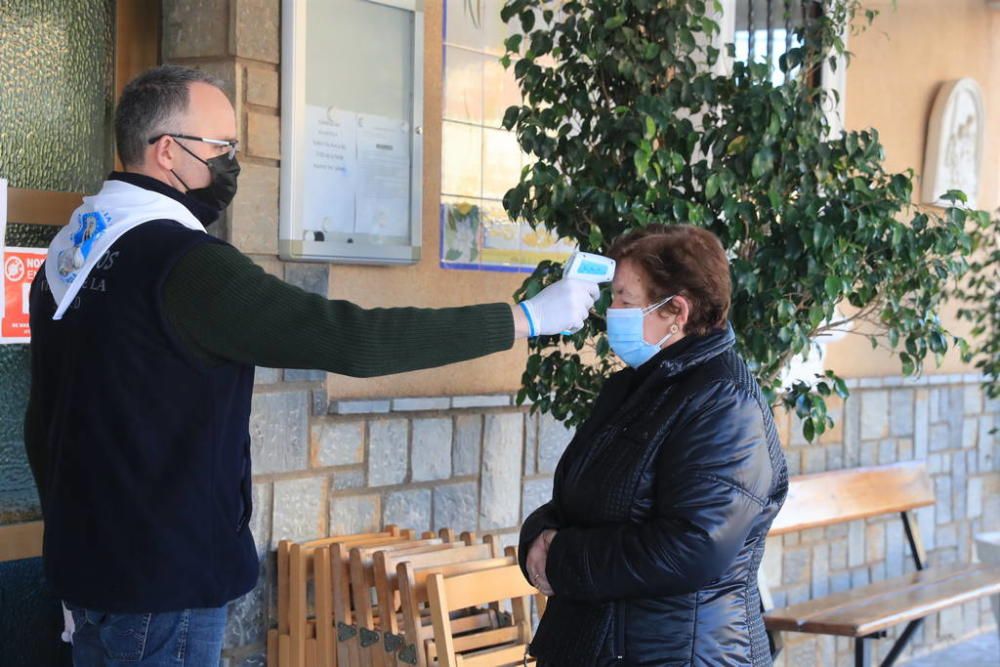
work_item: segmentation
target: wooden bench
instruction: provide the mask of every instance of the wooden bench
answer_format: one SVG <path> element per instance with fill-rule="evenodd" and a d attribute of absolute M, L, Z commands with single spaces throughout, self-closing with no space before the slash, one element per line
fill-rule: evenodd
<path fill-rule="evenodd" d="M 782 648 L 780 632 L 795 632 L 852 637 L 855 641 L 855 664 L 860 667 L 870 665 L 872 641 L 885 636 L 889 628 L 905 623 L 905 627 L 882 663 L 886 667 L 894 663 L 924 619 L 932 613 L 982 597 L 1000 594 L 1000 567 L 977 564 L 961 564 L 929 569 L 913 510 L 934 504 L 933 486 L 923 463 L 907 462 L 898 464 L 806 475 L 791 479 L 788 496 L 770 531 L 771 536 L 899 512 L 917 572 L 778 609 L 771 608 L 770 596 L 762 575 L 760 588 L 766 626 L 772 643 L 772 653 L 775 658 Z"/>

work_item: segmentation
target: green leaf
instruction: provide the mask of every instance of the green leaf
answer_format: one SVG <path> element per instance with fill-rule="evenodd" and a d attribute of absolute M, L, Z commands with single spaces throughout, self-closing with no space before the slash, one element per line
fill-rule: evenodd
<path fill-rule="evenodd" d="M 705 194 L 707 199 L 713 199 L 719 191 L 719 178 L 717 174 L 712 174 L 707 181 L 705 189 Z"/>
<path fill-rule="evenodd" d="M 940 197 L 940 199 L 954 203 L 955 202 L 967 203 L 968 199 L 967 195 L 962 191 L 953 189 L 948 191 Z"/>
<path fill-rule="evenodd" d="M 519 34 L 515 34 L 510 36 L 505 40 L 504 44 L 507 51 L 516 53 L 519 52 L 520 46 L 524 35 Z"/>
<path fill-rule="evenodd" d="M 511 106 L 506 109 L 502 122 L 503 129 L 512 130 L 515 126 L 520 114 L 520 106 Z"/>
<path fill-rule="evenodd" d="M 522 32 L 527 34 L 531 32 L 535 24 L 535 13 L 529 9 L 520 13 L 519 17 L 521 24 Z"/>
<path fill-rule="evenodd" d="M 648 171 L 651 154 L 648 150 L 641 148 L 635 151 L 633 158 L 634 163 L 637 174 L 641 177 Z"/>
<path fill-rule="evenodd" d="M 840 294 L 841 280 L 834 276 L 830 275 L 826 277 L 824 282 L 826 293 L 831 298 L 835 298 Z"/>
<path fill-rule="evenodd" d="M 682 172 L 685 166 L 685 162 L 684 158 L 680 154 L 675 152 L 671 152 L 670 155 L 671 165 L 673 169 L 674 173 L 678 173 Z"/>
<path fill-rule="evenodd" d="M 770 188 L 767 193 L 768 199 L 771 205 L 772 209 L 776 210 L 780 210 L 782 207 L 782 201 L 780 193 Z"/>
<path fill-rule="evenodd" d="M 748 138 L 744 135 L 739 135 L 729 142 L 726 149 L 726 154 L 732 156 L 744 151 L 749 142 Z"/>
<path fill-rule="evenodd" d="M 695 38 L 693 34 L 690 30 L 682 29 L 679 34 L 680 40 L 683 46 L 685 47 L 687 51 L 691 51 L 695 50 L 697 46 Z"/>
<path fill-rule="evenodd" d="M 771 171 L 773 164 L 773 155 L 770 149 L 765 148 L 755 154 L 752 163 L 751 172 L 754 178 L 758 178 Z"/>
<path fill-rule="evenodd" d="M 915 362 L 909 354 L 905 352 L 901 352 L 899 356 L 902 364 L 902 371 L 904 376 L 912 376 L 915 372 Z"/>
<path fill-rule="evenodd" d="M 652 140 L 656 135 L 656 126 L 655 122 L 651 116 L 645 116 L 645 129 L 644 138 L 648 140 Z"/>
<path fill-rule="evenodd" d="M 810 418 L 808 418 L 803 421 L 803 435 L 805 439 L 809 442 L 813 441 L 816 435 L 814 421 Z"/>
<path fill-rule="evenodd" d="M 844 399 L 848 398 L 849 394 L 849 390 L 847 387 L 846 383 L 843 379 L 838 377 L 835 381 L 835 390 L 838 396 Z"/>
<path fill-rule="evenodd" d="M 899 333 L 898 329 L 892 328 L 888 330 L 887 334 L 889 345 L 894 349 L 898 346 L 899 338 Z"/>
<path fill-rule="evenodd" d="M 605 30 L 614 30 L 619 28 L 627 22 L 627 17 L 623 14 L 619 13 L 605 21 L 604 26 Z"/>
<path fill-rule="evenodd" d="M 810 325 L 814 328 L 818 327 L 823 321 L 825 317 L 825 313 L 823 307 L 818 304 L 813 304 L 809 310 L 809 319 Z"/>
<path fill-rule="evenodd" d="M 588 240 L 591 248 L 599 248 L 603 246 L 604 237 L 600 228 L 596 226 L 592 226 L 588 236 Z"/>

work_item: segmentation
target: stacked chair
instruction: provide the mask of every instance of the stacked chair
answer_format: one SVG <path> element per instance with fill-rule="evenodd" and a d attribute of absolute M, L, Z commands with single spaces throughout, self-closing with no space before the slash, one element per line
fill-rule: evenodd
<path fill-rule="evenodd" d="M 332 537 L 300 543 L 281 541 L 277 551 L 278 626 L 268 632 L 267 651 L 268 667 L 498 667 L 535 663 L 526 653 L 531 637 L 531 600 L 535 599 L 539 616 L 544 613 L 545 598 L 521 576 L 513 546 L 502 552 L 496 536 L 486 535 L 481 541 L 472 533 L 455 534 L 449 529 L 421 535 L 389 525 L 384 531 Z"/>

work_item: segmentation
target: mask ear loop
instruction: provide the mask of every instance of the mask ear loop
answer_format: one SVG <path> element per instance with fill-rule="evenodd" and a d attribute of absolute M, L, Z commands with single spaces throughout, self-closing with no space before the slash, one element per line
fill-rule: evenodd
<path fill-rule="evenodd" d="M 171 169 L 171 172 L 184 187 L 185 188 L 185 192 L 192 190 L 191 189 L 183 179 L 177 174 L 175 170 Z"/>
<path fill-rule="evenodd" d="M 209 172 L 210 177 L 213 177 L 215 173 L 208 161 L 204 160 L 180 142 L 171 137 L 171 140 L 178 146 L 198 161 L 205 165 Z M 177 174 L 175 170 L 171 169 L 171 172 L 185 188 L 186 192 L 192 190 L 185 181 Z"/>
<path fill-rule="evenodd" d="M 672 300 L 677 295 L 675 294 L 656 304 L 650 306 L 643 310 L 643 316 L 653 312 Z M 658 347 L 662 347 L 662 345 L 676 335 L 678 328 L 676 324 L 673 324 L 669 332 L 655 344 Z"/>
<path fill-rule="evenodd" d="M 669 302 L 676 297 L 676 294 L 666 298 L 660 302 L 652 305 L 648 306 L 642 310 L 644 316 L 656 310 Z"/>

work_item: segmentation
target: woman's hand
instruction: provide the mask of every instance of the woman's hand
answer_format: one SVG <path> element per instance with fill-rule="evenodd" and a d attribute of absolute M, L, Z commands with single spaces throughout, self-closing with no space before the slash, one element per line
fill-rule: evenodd
<path fill-rule="evenodd" d="M 530 547 L 526 561 L 526 565 L 530 581 L 540 592 L 547 596 L 552 596 L 554 593 L 546 577 L 546 566 L 549 547 L 557 532 L 553 529 L 549 529 L 542 532 L 534 541 Z"/>

